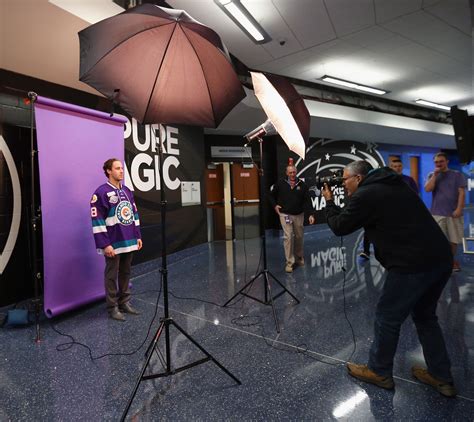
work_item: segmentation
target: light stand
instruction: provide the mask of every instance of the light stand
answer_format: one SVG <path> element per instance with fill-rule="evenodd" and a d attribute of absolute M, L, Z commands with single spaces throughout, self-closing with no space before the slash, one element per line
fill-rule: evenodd
<path fill-rule="evenodd" d="M 124 421 L 132 404 L 134 398 L 142 381 L 161 377 L 165 377 L 173 375 L 190 368 L 204 363 L 208 361 L 213 362 L 239 385 L 242 383 L 198 343 L 169 316 L 168 299 L 168 276 L 167 263 L 166 240 L 166 211 L 167 205 L 165 189 L 163 181 L 163 137 L 160 136 L 159 149 L 159 175 L 161 182 L 160 198 L 161 200 L 161 223 L 162 241 L 161 268 L 160 270 L 163 289 L 164 317 L 160 319 L 160 324 L 145 354 L 146 360 L 141 370 L 132 393 L 120 421 Z M 206 357 L 178 368 L 172 370 L 172 365 L 170 349 L 170 326 L 173 326 L 203 353 L 207 356 Z M 165 336 L 165 362 L 166 368 L 164 372 L 154 374 L 144 375 L 153 354 L 156 350 L 159 340 L 164 330 Z"/>
<path fill-rule="evenodd" d="M 35 342 L 38 343 L 41 341 L 40 325 L 39 321 L 40 317 L 40 312 L 41 300 L 39 292 L 39 282 L 41 278 L 41 272 L 39 272 L 37 262 L 37 233 L 40 217 L 35 206 L 35 157 L 37 152 L 34 147 L 34 104 L 37 98 L 37 94 L 34 92 L 29 92 L 28 95 L 30 102 L 30 147 L 31 157 L 30 161 L 31 179 L 31 199 L 30 212 L 31 234 L 31 249 L 32 273 L 34 288 L 34 294 L 35 296 L 32 302 L 34 305 L 35 319 L 36 335 Z"/>
<path fill-rule="evenodd" d="M 260 155 L 259 182 L 260 193 L 259 194 L 260 199 L 259 204 L 259 216 L 260 234 L 262 246 L 263 260 L 263 269 L 257 274 L 226 302 L 223 306 L 225 307 L 235 299 L 239 294 L 248 297 L 265 305 L 271 305 L 277 333 L 280 333 L 280 328 L 274 304 L 274 300 L 287 292 L 299 305 L 300 301 L 268 270 L 267 263 L 266 238 L 263 213 L 264 209 L 262 195 L 265 190 L 264 182 L 263 157 L 263 143 L 262 136 L 270 133 L 267 122 L 245 136 L 250 142 L 254 139 L 258 139 Z M 264 283 L 264 301 L 248 294 L 245 290 L 255 282 L 261 276 Z M 274 296 L 272 295 L 270 277 L 278 284 L 282 287 L 282 291 Z"/>

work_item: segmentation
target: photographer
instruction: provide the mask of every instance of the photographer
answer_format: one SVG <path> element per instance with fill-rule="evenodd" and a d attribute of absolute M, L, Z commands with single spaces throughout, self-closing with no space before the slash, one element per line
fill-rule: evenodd
<path fill-rule="evenodd" d="M 347 363 L 349 374 L 361 380 L 391 390 L 394 386 L 392 374 L 394 357 L 397 347 L 401 325 L 411 313 L 422 346 L 427 368 L 413 367 L 412 372 L 417 379 L 432 386 L 444 396 L 454 397 L 456 393 L 450 370 L 450 362 L 436 314 L 437 301 L 451 274 L 453 258 L 446 238 L 419 197 L 403 180 L 400 176 L 387 167 L 373 170 L 366 161 L 355 161 L 344 168 L 343 183 L 350 199 L 342 210 L 334 204 L 332 193 L 326 184 L 322 192 L 327 202 L 326 211 L 328 225 L 337 237 L 347 235 L 363 227 L 374 245 L 376 258 L 389 271 L 376 309 L 373 340 L 367 365 Z"/>

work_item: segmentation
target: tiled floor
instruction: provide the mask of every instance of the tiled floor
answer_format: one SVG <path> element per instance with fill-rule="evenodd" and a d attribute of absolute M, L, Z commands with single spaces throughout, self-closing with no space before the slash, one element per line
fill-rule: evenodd
<path fill-rule="evenodd" d="M 394 370 L 396 389 L 392 392 L 356 381 L 347 375 L 344 364 L 353 354 L 352 361 L 366 362 L 371 339 L 375 304 L 383 282 L 384 271 L 373 258 L 367 263 L 358 262 L 357 253 L 362 233 L 356 233 L 343 239 L 335 238 L 325 226 L 319 226 L 305 235 L 306 265 L 287 275 L 284 271 L 282 239 L 267 237 L 269 270 L 302 301 L 297 305 L 287 293 L 274 301 L 282 333 L 276 333 L 271 307 L 241 296 L 228 308 L 219 307 L 257 271 L 260 257 L 259 239 L 207 244 L 171 256 L 169 262 L 170 313 L 174 320 L 242 382 L 239 386 L 213 363 L 208 362 L 170 377 L 142 382 L 127 418 L 141 421 L 164 420 L 240 421 L 303 420 L 400 421 L 461 421 L 474 420 L 474 255 L 461 255 L 463 271 L 452 276 L 439 304 L 439 317 L 447 340 L 459 397 L 449 400 L 411 378 L 410 369 L 413 364 L 424 362 L 412 321 L 407 321 L 403 326 Z M 142 313 L 137 317 L 130 317 L 123 323 L 108 319 L 102 302 L 42 323 L 42 343 L 34 345 L 34 328 L 0 330 L 0 420 L 25 421 L 119 420 L 138 376 L 150 337 L 137 353 L 127 356 L 109 356 L 92 361 L 86 348 L 77 344 L 63 351 L 57 351 L 58 345 L 69 340 L 53 331 L 52 324 L 58 330 L 89 346 L 94 357 L 109 353 L 129 353 L 137 349 L 144 340 L 154 313 L 160 282 L 157 263 L 150 263 L 135 269 L 133 303 Z M 170 348 L 174 368 L 202 358 L 201 353 L 171 326 Z M 156 372 L 162 369 L 156 352 L 150 366 Z M 255 282 L 251 294 L 261 295 L 263 283 Z M 356 342 L 355 353 L 351 330 L 343 309 L 353 328 Z M 151 330 L 154 334 L 159 323 L 157 318 Z M 163 335 L 159 342 L 162 350 L 165 342 Z M 157 315 L 163 316 L 161 302 Z M 345 283 L 343 268 L 347 269 Z"/>

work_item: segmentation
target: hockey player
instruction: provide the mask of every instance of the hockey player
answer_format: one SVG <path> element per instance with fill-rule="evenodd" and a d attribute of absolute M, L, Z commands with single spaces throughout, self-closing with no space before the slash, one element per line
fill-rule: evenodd
<path fill-rule="evenodd" d="M 98 187 L 91 198 L 90 207 L 95 244 L 99 253 L 105 255 L 105 264 L 104 279 L 107 309 L 110 317 L 115 320 L 125 321 L 125 313 L 136 315 L 140 314 L 129 303 L 131 294 L 129 284 L 133 251 L 141 250 L 142 244 L 139 219 L 137 209 L 132 192 L 122 184 L 124 173 L 123 166 L 120 160 L 112 158 L 106 161 L 103 166 L 104 174 L 108 178 L 108 182 Z"/>

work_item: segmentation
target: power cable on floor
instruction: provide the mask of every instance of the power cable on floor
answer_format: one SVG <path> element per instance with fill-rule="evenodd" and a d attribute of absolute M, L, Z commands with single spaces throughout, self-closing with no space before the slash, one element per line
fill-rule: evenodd
<path fill-rule="evenodd" d="M 72 335 L 62 332 L 50 321 L 51 328 L 59 335 L 70 339 L 70 341 L 58 344 L 56 347 L 56 351 L 62 352 L 70 349 L 74 346 L 79 346 L 87 349 L 89 356 L 91 361 L 95 361 L 103 358 L 109 356 L 129 356 L 133 355 L 139 351 L 144 345 L 149 337 L 152 326 L 157 316 L 160 298 L 161 297 L 163 281 L 161 276 L 161 283 L 155 307 L 154 314 L 148 327 L 146 336 L 138 348 L 131 352 L 109 353 L 97 356 L 93 356 L 91 348 L 86 344 L 76 341 Z M 143 294 L 143 292 L 138 294 Z"/>

